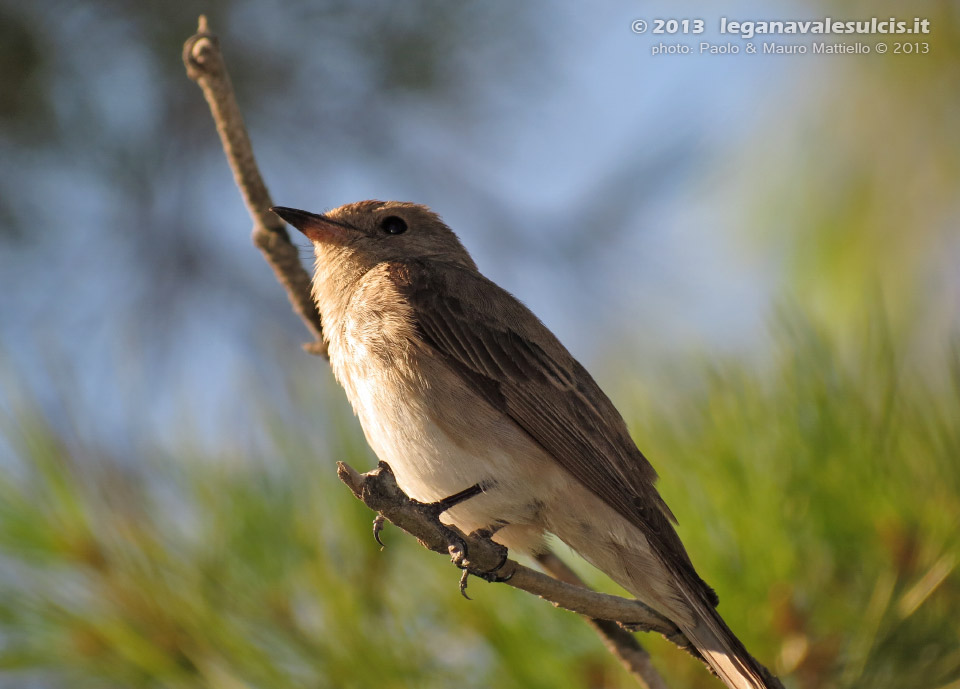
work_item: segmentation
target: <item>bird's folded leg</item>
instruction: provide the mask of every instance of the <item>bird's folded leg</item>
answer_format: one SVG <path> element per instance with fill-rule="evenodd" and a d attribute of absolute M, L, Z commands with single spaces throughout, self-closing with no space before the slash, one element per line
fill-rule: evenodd
<path fill-rule="evenodd" d="M 447 497 L 432 503 L 426 503 L 426 506 L 435 510 L 438 517 L 444 512 L 484 492 L 485 488 L 480 482 L 470 487 Z"/>

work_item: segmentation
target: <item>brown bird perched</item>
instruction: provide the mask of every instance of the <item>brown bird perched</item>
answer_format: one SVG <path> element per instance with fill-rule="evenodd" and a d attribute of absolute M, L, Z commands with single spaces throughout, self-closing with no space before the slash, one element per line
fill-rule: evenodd
<path fill-rule="evenodd" d="M 436 502 L 476 485 L 483 491 L 449 509 L 442 519 L 468 533 L 488 528 L 500 544 L 524 553 L 537 553 L 546 532 L 551 532 L 649 606 L 673 621 L 731 689 L 764 689 L 780 685 L 750 655 L 716 612 L 717 595 L 697 574 L 673 526 L 675 518 L 655 488 L 656 472 L 634 443 L 620 414 L 590 375 L 531 311 L 507 292 L 483 276 L 453 231 L 425 206 L 399 202 L 362 201 L 320 215 L 280 206 L 272 210 L 313 241 L 316 260 L 313 293 L 321 315 L 333 373 L 347 394 L 371 447 L 392 469 L 403 492 L 420 502 Z"/>

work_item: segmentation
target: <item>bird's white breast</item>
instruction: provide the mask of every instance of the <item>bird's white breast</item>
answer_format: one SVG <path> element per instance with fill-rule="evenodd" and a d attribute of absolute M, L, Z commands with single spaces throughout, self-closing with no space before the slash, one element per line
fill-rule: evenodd
<path fill-rule="evenodd" d="M 367 441 L 380 460 L 390 465 L 403 492 L 421 502 L 434 502 L 481 483 L 485 492 L 446 512 L 442 518 L 468 532 L 507 523 L 538 532 L 540 497 L 547 501 L 566 478 L 552 460 L 500 410 L 495 410 L 452 371 L 448 362 L 419 338 L 407 302 L 391 289 L 392 285 L 375 268 L 345 290 L 325 281 L 318 270 L 315 291 L 324 323 L 332 368 L 360 420 Z"/>
<path fill-rule="evenodd" d="M 517 427 L 491 407 L 450 372 L 438 375 L 437 367 L 444 365 L 420 343 L 372 341 L 368 324 L 346 318 L 337 344 L 329 349 L 334 370 L 360 420 L 366 439 L 380 460 L 389 463 L 403 492 L 421 502 L 435 502 L 479 483 L 489 490 L 448 512 L 443 518 L 468 532 L 505 523 L 535 526 L 537 506 L 530 503 L 531 486 L 540 485 L 547 491 L 551 471 L 545 472 L 540 452 Z M 377 329 L 382 337 L 390 337 L 390 328 Z"/>

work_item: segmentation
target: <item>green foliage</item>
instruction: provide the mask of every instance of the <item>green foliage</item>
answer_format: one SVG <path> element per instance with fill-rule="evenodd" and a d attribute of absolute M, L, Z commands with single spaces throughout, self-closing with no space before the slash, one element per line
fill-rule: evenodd
<path fill-rule="evenodd" d="M 136 469 L 69 443 L 35 411 L 20 410 L 4 421 L 3 432 L 19 460 L 0 480 L 0 679 L 42 678 L 47 686 L 92 687 L 530 687 L 585 686 L 585 676 L 606 686 L 630 686 L 630 680 L 612 664 L 582 621 L 527 595 L 472 579 L 469 602 L 459 595 L 459 571 L 390 527 L 382 534 L 389 546 L 381 552 L 371 536 L 372 514 L 335 478 L 334 458 L 362 467 L 372 464 L 353 421 L 341 418 L 336 426 L 350 429 L 330 439 L 330 452 L 309 446 L 308 439 L 279 424 L 269 429 L 275 442 L 263 460 L 191 456 L 146 456 Z"/>
<path fill-rule="evenodd" d="M 814 326 L 799 319 L 786 319 L 778 326 L 779 354 L 762 374 L 735 364 L 714 367 L 701 390 L 674 396 L 668 412 L 648 413 L 633 431 L 661 473 L 661 491 L 680 519 L 680 533 L 703 576 L 720 592 L 722 614 L 755 652 L 801 687 L 937 688 L 960 678 L 960 575 L 960 384 L 957 367 L 942 366 L 940 380 L 928 381 L 910 367 L 882 327 L 876 327 L 853 347 L 842 347 Z"/>
<path fill-rule="evenodd" d="M 267 419 L 265 429 L 272 440 L 262 459 L 152 454 L 134 469 L 70 441 L 35 411 L 19 408 L 5 419 L 4 435 L 20 461 L 0 478 L 0 666 L 8 677 L 42 677 L 49 686 L 212 687 L 618 687 L 632 684 L 580 620 L 529 596 L 473 580 L 471 603 L 458 596 L 455 569 L 391 528 L 384 534 L 390 546 L 381 552 L 370 535 L 370 514 L 333 476 L 335 457 L 362 467 L 371 463 L 354 422 L 335 413 L 325 451 L 295 425 Z M 960 505 L 960 381 L 956 370 L 933 385 L 915 376 L 880 328 L 857 351 L 846 353 L 809 323 L 787 319 L 778 328 L 781 354 L 762 372 L 729 362 L 704 368 L 700 386 L 653 389 L 633 405 L 637 436 L 662 475 L 661 489 L 681 521 L 681 533 L 697 565 L 721 595 L 721 611 L 757 655 L 775 665 L 793 687 L 940 687 L 960 677 L 960 578 L 956 572 Z M 717 686 L 701 668 L 663 641 L 646 638 L 671 686 Z"/>

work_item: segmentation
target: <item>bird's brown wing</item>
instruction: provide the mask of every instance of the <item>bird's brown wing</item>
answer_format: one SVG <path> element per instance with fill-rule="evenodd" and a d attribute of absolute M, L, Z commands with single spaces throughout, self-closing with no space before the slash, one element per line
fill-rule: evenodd
<path fill-rule="evenodd" d="M 671 523 L 673 516 L 653 486 L 657 474 L 630 437 L 621 415 L 589 374 L 530 311 L 502 288 L 475 272 L 448 263 L 404 262 L 391 265 L 390 277 L 410 307 L 423 340 L 456 371 L 462 380 L 495 408 L 508 416 L 575 478 L 641 530 L 665 560 L 699 580 Z"/>

